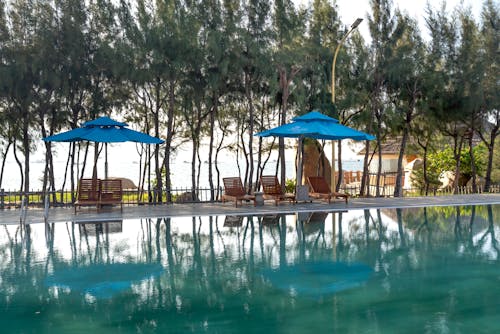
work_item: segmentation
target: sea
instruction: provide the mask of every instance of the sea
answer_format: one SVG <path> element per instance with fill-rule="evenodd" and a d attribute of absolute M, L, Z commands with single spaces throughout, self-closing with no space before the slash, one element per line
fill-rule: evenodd
<path fill-rule="evenodd" d="M 137 185 L 140 178 L 140 158 L 137 145 L 133 143 L 108 144 L 108 176 L 128 178 Z M 189 188 L 191 184 L 191 149 L 189 144 L 183 144 L 172 154 L 171 163 L 172 188 Z M 246 163 L 243 158 L 237 159 L 236 153 L 225 150 L 219 154 L 218 165 L 221 177 L 244 175 Z M 7 156 L 3 178 L 0 187 L 6 191 L 16 191 L 21 189 L 21 175 L 19 166 L 11 151 Z M 40 145 L 30 158 L 30 188 L 34 191 L 42 189 L 42 182 L 45 166 L 45 154 L 43 145 Z M 70 143 L 53 143 L 56 188 L 60 190 L 63 185 Z M 343 147 L 342 168 L 347 171 L 353 171 L 362 170 L 363 160 L 361 156 L 357 156 L 350 151 L 352 147 L 347 144 Z M 202 163 L 200 175 L 200 187 L 208 187 L 209 183 L 208 176 L 208 161 L 202 159 L 208 155 L 208 148 L 202 144 L 200 151 Z M 291 148 L 285 151 L 286 163 L 286 172 L 287 178 L 296 178 L 295 164 L 296 150 Z M 272 153 L 265 167 L 264 173 L 276 174 L 277 152 Z M 93 148 L 89 148 L 88 164 L 84 171 L 84 177 L 90 177 L 92 173 Z M 101 152 L 97 163 L 98 177 L 104 178 L 104 152 Z M 24 165 L 24 155 L 17 153 L 23 167 Z M 65 189 L 69 189 L 69 171 L 68 173 Z M 331 149 L 326 147 L 327 157 L 331 157 Z M 212 170 L 215 176 L 215 165 Z M 81 163 L 78 168 L 83 168 Z"/>

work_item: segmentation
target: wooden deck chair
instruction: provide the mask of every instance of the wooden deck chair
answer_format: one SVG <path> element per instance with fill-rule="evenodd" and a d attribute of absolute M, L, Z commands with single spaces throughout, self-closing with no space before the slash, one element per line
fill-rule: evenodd
<path fill-rule="evenodd" d="M 92 179 L 82 178 L 79 182 L 77 190 L 77 199 L 74 204 L 74 211 L 76 215 L 77 207 L 86 206 L 96 206 L 98 211 L 100 207 L 100 197 L 101 179 Z"/>
<path fill-rule="evenodd" d="M 328 200 L 328 203 L 331 203 L 331 199 L 335 197 L 344 198 L 347 205 L 348 201 L 349 195 L 344 193 L 335 192 L 331 192 L 330 188 L 327 182 L 324 177 L 320 176 L 311 176 L 307 178 L 309 183 L 310 189 L 309 195 L 314 198 L 319 199 L 323 199 Z"/>
<path fill-rule="evenodd" d="M 253 201 L 255 207 L 256 203 L 255 196 L 247 194 L 244 188 L 240 177 L 227 177 L 223 179 L 224 189 L 224 193 L 222 196 L 222 202 L 230 201 L 234 201 L 237 208 L 239 201 L 241 205 L 243 200 L 248 201 Z"/>
<path fill-rule="evenodd" d="M 265 199 L 274 200 L 276 205 L 281 201 L 287 200 L 291 202 L 296 202 L 296 198 L 294 194 L 286 193 L 283 192 L 280 184 L 277 177 L 274 175 L 266 176 L 262 175 L 260 179 L 263 191 L 263 198 Z"/>
<path fill-rule="evenodd" d="M 100 206 L 105 205 L 120 205 L 121 212 L 123 210 L 123 206 L 122 197 L 123 199 L 122 180 L 120 179 L 105 179 L 101 181 L 100 202 Z"/>

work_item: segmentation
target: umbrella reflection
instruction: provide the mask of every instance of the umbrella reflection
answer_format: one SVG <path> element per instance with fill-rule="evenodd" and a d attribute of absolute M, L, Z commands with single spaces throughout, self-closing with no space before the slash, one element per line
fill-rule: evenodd
<path fill-rule="evenodd" d="M 274 286 L 278 288 L 289 292 L 293 295 L 301 295 L 313 297 L 320 297 L 328 295 L 358 287 L 365 283 L 370 277 L 373 271 L 369 266 L 361 263 L 352 263 L 328 261 L 323 261 L 319 262 L 308 262 L 299 264 L 280 267 L 279 269 L 267 269 L 262 271 L 262 275 Z"/>
<path fill-rule="evenodd" d="M 53 287 L 66 288 L 84 294 L 88 294 L 96 298 L 110 298 L 117 294 L 126 290 L 130 289 L 132 285 L 159 275 L 163 272 L 163 267 L 158 264 L 120 263 L 112 263 L 110 264 L 97 264 L 88 266 L 74 267 L 69 267 L 56 270 L 44 280 L 47 287 Z"/>

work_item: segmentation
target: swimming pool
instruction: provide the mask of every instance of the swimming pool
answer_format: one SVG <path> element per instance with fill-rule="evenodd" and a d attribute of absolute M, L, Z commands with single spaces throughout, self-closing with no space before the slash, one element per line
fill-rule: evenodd
<path fill-rule="evenodd" d="M 500 332 L 500 249 L 498 243 L 500 232 L 500 206 L 438 207 L 423 209 L 358 210 L 340 213 L 325 213 L 239 217 L 198 217 L 117 221 L 98 224 L 57 223 L 50 226 L 35 223 L 23 230 L 13 225 L 0 227 L 0 324 L 2 333 L 258 333 L 309 333 L 313 332 L 364 333 L 441 333 Z"/>

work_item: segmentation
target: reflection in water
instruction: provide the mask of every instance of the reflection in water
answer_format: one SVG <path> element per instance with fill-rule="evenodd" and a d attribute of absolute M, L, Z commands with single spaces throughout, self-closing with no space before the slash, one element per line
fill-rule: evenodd
<path fill-rule="evenodd" d="M 46 286 L 67 289 L 72 292 L 75 291 L 79 293 L 88 294 L 96 298 L 110 298 L 118 293 L 131 288 L 132 284 L 160 275 L 163 271 L 163 267 L 158 264 L 124 263 L 111 263 L 107 264 L 98 264 L 86 266 L 62 268 L 55 271 L 45 279 Z"/>
<path fill-rule="evenodd" d="M 62 333 L 94 330 L 99 333 L 175 332 L 257 332 L 264 329 L 270 332 L 421 332 L 474 332 L 480 322 L 486 332 L 500 332 L 500 323 L 497 319 L 500 269 L 498 206 L 350 211 L 333 215 L 324 213 L 235 217 L 198 217 L 136 220 L 107 225 L 53 224 L 28 225 L 24 231 L 18 226 L 4 226 L 0 241 L 0 299 L 2 307 L 0 323 L 7 332 L 39 332 Z"/>
<path fill-rule="evenodd" d="M 300 295 L 308 296 L 318 298 L 330 295 L 342 291 L 358 287 L 368 280 L 373 271 L 369 266 L 359 263 L 352 263 L 329 261 L 323 261 L 319 262 L 308 262 L 282 267 L 278 269 L 266 269 L 262 271 L 263 276 L 275 286 L 290 293 L 295 296 Z"/>

